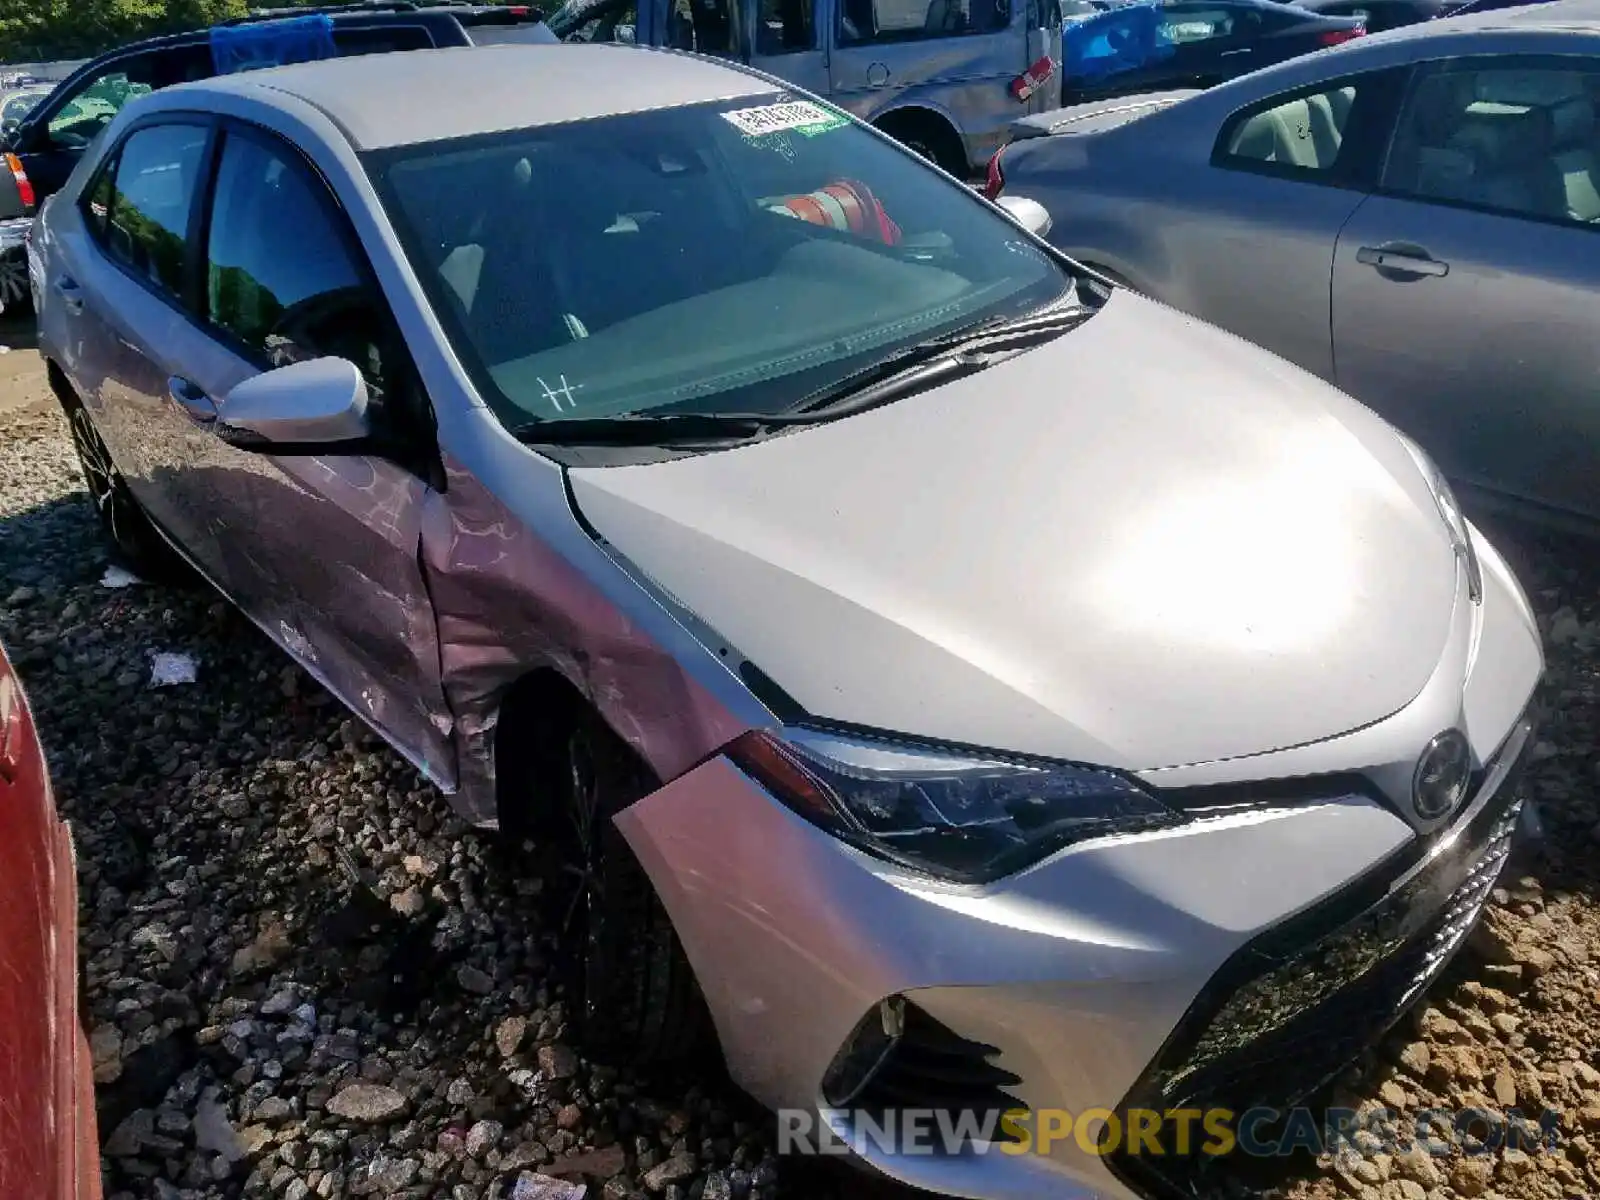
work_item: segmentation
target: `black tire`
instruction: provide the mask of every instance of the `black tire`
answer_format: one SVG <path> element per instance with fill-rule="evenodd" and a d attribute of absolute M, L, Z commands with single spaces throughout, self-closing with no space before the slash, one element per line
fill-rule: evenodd
<path fill-rule="evenodd" d="M 690 965 L 668 915 L 642 866 L 611 818 L 625 806 L 654 789 L 655 781 L 636 755 L 592 714 L 581 714 L 564 731 L 560 753 L 565 770 L 559 843 L 571 889 L 563 899 L 564 935 L 573 952 L 572 1013 L 586 1051 L 601 1060 L 650 1067 L 683 1065 L 704 1054 L 711 1039 L 710 1019 Z"/>
<path fill-rule="evenodd" d="M 130 571 L 152 582 L 179 582 L 185 577 L 185 564 L 155 529 L 116 468 L 84 405 L 60 380 L 51 378 L 61 402 L 92 506 L 114 557 Z"/>

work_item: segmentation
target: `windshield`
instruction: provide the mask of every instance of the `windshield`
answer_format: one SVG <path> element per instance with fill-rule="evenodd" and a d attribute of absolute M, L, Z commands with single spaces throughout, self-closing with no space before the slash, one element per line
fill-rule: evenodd
<path fill-rule="evenodd" d="M 1057 261 L 977 197 L 830 107 L 777 94 L 402 148 L 372 157 L 369 167 L 452 343 L 502 421 L 517 428 L 536 420 L 608 417 L 648 411 L 775 413 L 916 342 L 1040 307 L 1066 293 L 1073 280 Z"/>
<path fill-rule="evenodd" d="M 0 101 L 0 123 L 7 127 L 18 123 L 49 94 L 48 88 L 16 93 Z"/>
<path fill-rule="evenodd" d="M 547 27 L 558 40 L 615 40 L 608 37 L 593 37 L 594 30 L 585 26 L 598 26 L 608 18 L 614 25 L 623 17 L 628 18 L 622 23 L 630 27 L 635 24 L 636 0 L 568 0 L 546 22 Z"/>

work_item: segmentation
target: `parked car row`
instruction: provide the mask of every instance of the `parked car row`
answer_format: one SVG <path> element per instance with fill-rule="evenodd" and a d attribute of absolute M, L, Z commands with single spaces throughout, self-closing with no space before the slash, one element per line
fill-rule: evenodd
<path fill-rule="evenodd" d="M 141 571 L 194 570 L 438 785 L 468 820 L 561 848 L 576 919 L 574 1011 L 593 1054 L 660 1063 L 720 1050 L 735 1081 L 768 1106 L 838 1113 L 869 1163 L 910 1184 L 971 1197 L 1130 1195 L 1203 1190 L 1204 1156 L 1091 1153 L 1071 1138 L 1022 1156 L 970 1138 L 933 1157 L 854 1135 L 888 1111 L 940 1109 L 958 1130 L 999 1111 L 1284 1106 L 1317 1090 L 1406 1010 L 1466 937 L 1530 811 L 1515 786 L 1544 657 L 1526 596 L 1423 448 L 1319 377 L 1139 293 L 1110 283 L 1046 241 L 1088 237 L 1060 164 L 1189 154 L 1201 182 L 1213 143 L 1043 135 L 1007 149 L 998 206 L 836 105 L 744 63 L 591 43 L 342 56 L 161 86 L 119 108 L 44 202 L 27 249 L 41 348 L 111 547 Z M 1242 218 L 1208 243 L 1267 272 L 1299 270 L 1294 243 L 1280 264 Z M 1373 109 L 1362 83 L 1322 114 L 1370 148 Z M 1127 128 L 1220 109 L 1240 81 L 1151 109 Z M 1283 130 L 1249 110 L 1224 144 L 1253 150 Z M 1314 215 L 1316 200 L 1265 208 L 1267 228 Z M 1303 72 L 1384 35 L 1264 72 Z M 1251 178 L 1297 180 L 1272 153 Z M 1195 183 L 1184 198 L 1215 207 L 1227 192 Z M 1011 196 L 1013 171 L 1032 158 L 1035 184 Z M 306 37 L 309 26 L 271 25 L 262 39 Z"/>
<path fill-rule="evenodd" d="M 993 162 L 988 191 L 1038 200 L 1052 216 L 1052 244 L 1141 291 L 1247 338 L 1346 390 L 1416 438 L 1457 482 L 1524 513 L 1591 523 L 1600 516 L 1600 477 L 1593 468 L 1600 418 L 1589 400 L 1600 363 L 1596 300 L 1600 293 L 1600 8 L 1592 0 L 1560 0 L 1416 25 L 1254 74 L 1209 91 L 1064 110 L 1018 124 L 1018 139 Z"/>

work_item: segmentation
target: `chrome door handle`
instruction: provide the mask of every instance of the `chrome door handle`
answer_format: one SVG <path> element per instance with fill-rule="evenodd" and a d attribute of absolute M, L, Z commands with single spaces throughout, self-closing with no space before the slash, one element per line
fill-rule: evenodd
<path fill-rule="evenodd" d="M 1381 246 L 1377 247 L 1360 247 L 1356 256 L 1358 262 L 1376 269 L 1421 276 L 1444 277 L 1449 273 L 1449 263 L 1434 259 L 1419 247 L 1403 246 Z"/>
<path fill-rule="evenodd" d="M 175 406 L 187 417 L 198 424 L 208 424 L 214 421 L 217 415 L 216 406 L 206 393 L 192 382 L 180 376 L 171 376 L 168 381 L 168 396 Z"/>
<path fill-rule="evenodd" d="M 1247 47 L 1245 48 L 1230 50 L 1219 53 L 1218 57 L 1225 57 L 1243 55 L 1251 53 L 1251 48 Z"/>

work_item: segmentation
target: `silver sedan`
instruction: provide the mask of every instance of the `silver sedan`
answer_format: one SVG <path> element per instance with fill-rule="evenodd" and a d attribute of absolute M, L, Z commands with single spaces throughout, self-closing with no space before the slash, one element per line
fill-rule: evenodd
<path fill-rule="evenodd" d="M 979 1200 L 1092 1200 L 1203 1186 L 1217 1160 L 1172 1112 L 1206 1108 L 1205 1142 L 1318 1089 L 1413 1003 L 1469 932 L 1530 810 L 1514 785 L 1543 654 L 1525 594 L 1419 448 L 1330 386 L 1135 293 L 1102 286 L 1035 237 L 1024 205 L 1006 215 L 875 129 L 766 75 L 707 59 L 615 45 L 427 49 L 256 71 L 163 89 L 127 105 L 44 210 L 29 244 L 43 352 L 112 547 L 148 569 L 188 563 L 447 792 L 468 821 L 527 835 L 555 851 L 576 970 L 567 1002 L 589 1052 L 615 1062 L 694 1063 L 695 1034 L 714 1034 L 736 1082 L 780 1113 L 780 1149 L 840 1146 L 907 1183 Z"/>
<path fill-rule="evenodd" d="M 1054 245 L 1155 297 L 1239 334 L 1337 384 L 1415 437 L 1453 478 L 1527 514 L 1600 517 L 1600 408 L 1593 400 L 1600 369 L 1596 292 L 1600 285 L 1600 2 L 1555 2 L 1423 23 L 1296 60 L 1207 91 L 1140 98 L 1065 110 L 1032 119 L 990 168 L 990 193 L 1036 199 L 1052 214 Z"/>

